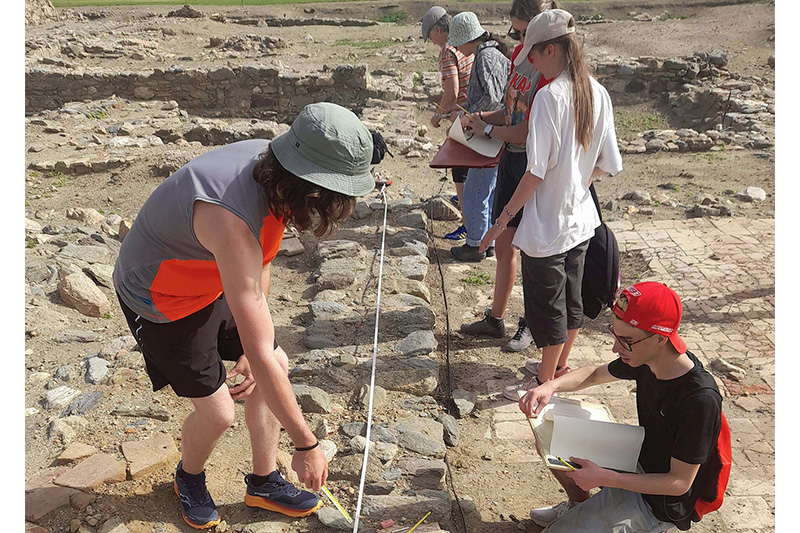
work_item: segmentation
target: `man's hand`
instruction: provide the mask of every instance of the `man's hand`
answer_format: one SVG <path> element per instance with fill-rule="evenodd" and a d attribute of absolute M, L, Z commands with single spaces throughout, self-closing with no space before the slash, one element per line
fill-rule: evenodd
<path fill-rule="evenodd" d="M 431 124 L 434 128 L 438 128 L 440 126 L 440 122 L 442 117 L 440 114 L 434 114 L 431 119 Z"/>
<path fill-rule="evenodd" d="M 306 452 L 299 451 L 295 451 L 292 461 L 292 469 L 297 473 L 299 481 L 304 484 L 310 489 L 314 491 L 319 491 L 326 481 L 328 476 L 328 463 L 320 447 L 318 446 L 313 449 Z"/>
<path fill-rule="evenodd" d="M 229 389 L 231 396 L 234 400 L 240 399 L 250 395 L 256 386 L 256 383 L 246 356 L 242 355 L 237 361 L 236 365 L 226 374 L 226 380 L 233 378 L 239 375 L 244 376 L 244 380 L 240 383 L 234 386 Z"/>
<path fill-rule="evenodd" d="M 593 488 L 607 485 L 608 474 L 610 471 L 601 467 L 589 460 L 572 457 L 570 457 L 570 461 L 582 467 L 578 470 L 566 472 L 566 476 L 573 480 L 581 490 L 588 491 Z"/>
<path fill-rule="evenodd" d="M 547 382 L 528 391 L 519 401 L 519 408 L 524 413 L 527 418 L 537 417 L 545 406 L 549 403 L 553 393 L 552 389 Z"/>

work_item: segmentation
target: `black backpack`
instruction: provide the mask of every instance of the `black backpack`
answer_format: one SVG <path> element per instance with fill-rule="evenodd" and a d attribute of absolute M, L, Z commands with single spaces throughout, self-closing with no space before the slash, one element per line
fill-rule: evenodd
<path fill-rule="evenodd" d="M 582 286 L 583 313 L 591 319 L 597 318 L 604 309 L 613 306 L 620 283 L 619 262 L 619 250 L 617 241 L 612 231 L 602 220 L 602 215 L 593 183 L 590 187 L 591 195 L 601 221 L 601 225 L 596 228 L 594 237 L 590 239 L 586 254 Z"/>

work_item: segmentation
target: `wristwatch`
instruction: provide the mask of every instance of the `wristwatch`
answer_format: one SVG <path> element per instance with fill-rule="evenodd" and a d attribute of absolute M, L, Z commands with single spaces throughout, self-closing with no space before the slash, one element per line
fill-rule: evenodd
<path fill-rule="evenodd" d="M 484 129 L 483 134 L 484 132 L 485 137 L 489 138 L 491 137 L 491 133 L 493 129 L 494 125 L 488 124 L 487 124 Z"/>

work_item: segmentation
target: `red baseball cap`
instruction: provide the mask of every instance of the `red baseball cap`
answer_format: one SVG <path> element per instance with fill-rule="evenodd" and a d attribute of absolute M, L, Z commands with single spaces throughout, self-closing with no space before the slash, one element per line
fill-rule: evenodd
<path fill-rule="evenodd" d="M 621 291 L 613 307 L 614 314 L 624 322 L 644 331 L 651 332 L 667 337 L 675 349 L 681 354 L 686 352 L 687 346 L 677 333 L 682 317 L 682 305 L 681 300 L 677 293 L 664 284 L 656 282 L 642 282 L 629 287 Z"/>

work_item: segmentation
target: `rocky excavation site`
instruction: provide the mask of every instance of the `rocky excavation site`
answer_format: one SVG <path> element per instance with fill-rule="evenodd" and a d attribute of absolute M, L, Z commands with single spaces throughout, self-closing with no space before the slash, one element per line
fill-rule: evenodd
<path fill-rule="evenodd" d="M 419 21 L 431 3 L 404 0 L 257 6 L 141 6 L 54 8 L 45 0 L 26 0 L 25 70 L 25 528 L 30 532 L 129 533 L 189 531 L 171 484 L 180 452 L 180 428 L 192 405 L 166 388 L 154 393 L 112 287 L 111 275 L 119 248 L 145 199 L 166 177 L 194 157 L 228 142 L 281 135 L 305 104 L 327 100 L 347 107 L 387 139 L 391 154 L 374 171 L 394 183 L 385 192 L 388 215 L 380 310 L 372 435 L 361 516 L 362 531 L 401 531 L 431 513 L 416 532 L 540 532 L 527 512 L 566 499 L 535 450 L 530 430 L 517 405 L 502 398 L 502 387 L 532 378 L 523 363 L 540 355 L 534 345 L 521 353 L 501 352 L 523 312 L 521 285 L 516 285 L 506 316 L 507 339 L 474 339 L 458 333 L 460 324 L 480 317 L 493 298 L 494 258 L 470 265 L 453 261 L 444 234 L 458 227 L 460 215 L 448 198 L 456 191 L 448 173 L 427 166 L 446 135 L 429 123 L 441 94 L 435 46 L 420 39 Z M 576 19 L 593 74 L 611 93 L 624 172 L 595 180 L 604 216 L 620 242 L 622 285 L 644 280 L 664 281 L 684 298 L 683 339 L 717 379 L 733 436 L 733 471 L 723 507 L 692 527 L 692 532 L 773 532 L 775 528 L 775 289 L 775 97 L 774 2 L 638 0 L 624 1 L 563 2 Z M 288 230 L 273 266 L 269 301 L 278 341 L 288 355 L 295 396 L 331 464 L 328 488 L 352 515 L 355 511 L 364 449 L 384 207 L 381 193 L 360 199 L 353 215 L 336 233 L 322 239 Z M 244 506 L 244 475 L 252 471 L 243 404 L 237 403 L 237 420 L 219 442 L 205 469 L 222 521 L 215 530 L 249 533 L 353 530 L 329 501 L 317 514 L 298 520 Z M 572 368 L 614 360 L 608 313 L 585 323 L 569 361 Z M 633 384 L 618 381 L 573 397 L 605 403 L 617 421 L 637 424 Z M 448 13 L 472 9 L 487 29 L 506 35 L 510 2 L 446 2 Z M 278 468 L 292 481 L 290 443 L 282 433 Z"/>

